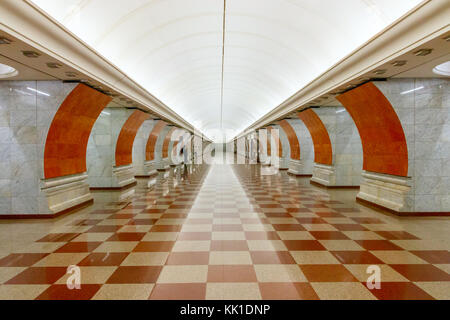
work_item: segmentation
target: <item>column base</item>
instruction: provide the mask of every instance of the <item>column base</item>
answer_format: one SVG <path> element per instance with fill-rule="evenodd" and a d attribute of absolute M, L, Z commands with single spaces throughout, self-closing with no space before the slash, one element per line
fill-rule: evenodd
<path fill-rule="evenodd" d="M 81 174 L 79 174 L 61 177 L 49 179 L 41 180 L 41 190 L 46 196 L 48 203 L 48 213 L 53 214 L 59 213 L 79 206 L 89 202 L 92 202 L 93 198 L 89 190 L 89 186 L 86 181 L 88 176 L 85 172 Z"/>
<path fill-rule="evenodd" d="M 303 170 L 303 165 L 301 160 L 298 160 L 290 159 L 288 173 L 289 174 L 297 176 L 310 177 L 313 175 L 309 173 L 305 173 Z"/>
<path fill-rule="evenodd" d="M 146 161 L 144 164 L 144 170 L 145 172 L 147 177 L 151 177 L 157 174 L 157 172 L 156 161 L 154 160 L 150 161 Z"/>
<path fill-rule="evenodd" d="M 279 170 L 288 170 L 289 168 L 290 159 L 286 158 L 279 158 Z"/>
<path fill-rule="evenodd" d="M 160 160 L 156 165 L 157 171 L 165 171 L 169 169 L 170 167 L 169 163 L 169 159 L 167 158 Z"/>
<path fill-rule="evenodd" d="M 124 188 L 133 184 L 136 184 L 136 180 L 134 176 L 134 170 L 132 165 L 126 165 L 122 166 L 115 166 L 112 171 L 113 173 L 113 178 L 112 187 L 115 188 Z"/>
<path fill-rule="evenodd" d="M 314 166 L 313 171 L 313 175 L 311 181 L 324 186 L 334 186 L 336 183 L 336 179 L 335 170 L 334 166 L 332 166 L 320 164 L 315 163 Z"/>
<path fill-rule="evenodd" d="M 358 199 L 377 205 L 396 212 L 407 212 L 412 211 L 409 196 L 409 192 L 411 188 L 409 184 L 410 178 L 364 171 L 362 174 L 362 179 L 360 187 L 360 191 L 357 196 Z"/>

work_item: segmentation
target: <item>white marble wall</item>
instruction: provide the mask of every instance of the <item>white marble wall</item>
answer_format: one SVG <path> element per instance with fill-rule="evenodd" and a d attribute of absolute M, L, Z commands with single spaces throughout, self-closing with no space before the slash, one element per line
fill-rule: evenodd
<path fill-rule="evenodd" d="M 151 132 L 157 122 L 158 121 L 152 120 L 146 120 L 141 126 L 138 131 L 133 145 L 133 164 L 135 171 L 135 176 L 140 176 L 147 175 L 147 171 L 144 166 L 146 159 L 146 146 Z"/>
<path fill-rule="evenodd" d="M 345 108 L 340 105 L 336 107 L 323 107 L 312 110 L 320 117 L 327 130 L 332 144 L 333 158 L 333 166 L 335 170 L 335 186 L 359 186 L 361 179 L 363 161 L 362 146 L 358 130 L 353 120 Z"/>
<path fill-rule="evenodd" d="M 165 126 L 158 137 L 158 138 L 155 145 L 155 158 L 156 163 L 161 163 L 161 162 L 163 159 L 162 155 L 162 151 L 164 140 L 167 134 L 171 129 L 173 127 Z"/>
<path fill-rule="evenodd" d="M 314 148 L 311 136 L 308 129 L 303 122 L 299 119 L 289 119 L 287 120 L 293 128 L 298 138 L 300 147 L 300 160 L 302 164 L 302 172 L 299 174 L 312 174 L 313 169 L 314 165 Z"/>
<path fill-rule="evenodd" d="M 44 178 L 43 169 L 43 159 L 46 137 L 52 120 L 61 103 L 76 85 L 64 83 L 60 81 L 0 81 L 0 214 L 26 214 L 49 213 L 48 203 L 45 195 L 40 192 L 40 180 Z"/>
<path fill-rule="evenodd" d="M 89 138 L 87 153 L 88 182 L 90 187 L 103 188 L 117 187 L 116 177 L 113 173 L 113 168 L 115 165 L 115 151 L 117 140 L 124 123 L 135 110 L 116 107 L 113 107 L 115 102 L 111 102 L 101 113 L 94 125 Z"/>
<path fill-rule="evenodd" d="M 405 133 L 408 146 L 408 174 L 411 178 L 411 190 L 407 199 L 413 211 L 420 212 L 440 211 L 445 212 L 450 212 L 450 79 L 429 78 L 419 79 L 394 79 L 384 82 L 375 82 L 376 86 L 381 90 L 393 106 L 400 120 Z"/>
<path fill-rule="evenodd" d="M 278 129 L 279 136 L 282 146 L 282 158 L 290 159 L 290 146 L 288 138 L 286 134 L 282 128 L 280 127 L 282 126 L 277 126 L 274 128 Z"/>

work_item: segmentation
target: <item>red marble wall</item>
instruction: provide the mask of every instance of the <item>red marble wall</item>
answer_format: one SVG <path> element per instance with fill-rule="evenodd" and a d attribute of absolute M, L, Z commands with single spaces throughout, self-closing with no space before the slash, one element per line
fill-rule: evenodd
<path fill-rule="evenodd" d="M 407 176 L 408 170 L 408 153 L 405 135 L 400 121 L 395 111 L 389 101 L 377 87 L 370 82 L 363 85 L 336 97 L 345 107 L 353 119 L 359 131 L 363 149 L 363 169 L 369 171 L 400 176 Z"/>
<path fill-rule="evenodd" d="M 271 156 L 271 136 L 270 131 L 267 127 L 266 132 L 266 140 L 267 140 L 266 144 L 267 152 L 267 156 Z"/>
<path fill-rule="evenodd" d="M 279 135 L 277 140 L 276 138 L 275 140 L 275 144 L 278 150 L 278 157 L 282 157 L 283 153 L 283 150 L 281 141 Z M 274 129 L 274 128 L 270 126 L 267 128 L 268 132 L 268 143 L 270 144 L 272 132 Z M 270 131 L 270 135 L 269 133 Z"/>
<path fill-rule="evenodd" d="M 149 114 L 139 110 L 135 110 L 130 116 L 124 124 L 119 134 L 118 139 L 116 144 L 115 159 L 116 166 L 128 165 L 132 163 L 132 153 L 133 145 L 137 132 L 145 120 L 150 118 Z"/>
<path fill-rule="evenodd" d="M 315 156 L 315 162 L 321 164 L 328 165 L 332 165 L 332 147 L 330 138 L 325 126 L 321 120 L 315 112 L 311 108 L 306 110 L 298 113 L 298 117 L 302 120 L 308 129 L 311 135 L 313 141 Z"/>
<path fill-rule="evenodd" d="M 150 134 L 146 145 L 146 159 L 147 161 L 151 161 L 155 159 L 155 148 L 158 137 L 161 132 L 167 124 L 167 123 L 161 120 L 159 120 L 155 125 Z"/>
<path fill-rule="evenodd" d="M 112 98 L 83 84 L 79 84 L 71 92 L 60 106 L 53 119 L 49 129 L 46 141 L 44 153 L 44 175 L 46 179 L 87 172 L 86 163 L 86 158 L 87 146 L 92 127 L 103 109 L 112 99 Z"/>
<path fill-rule="evenodd" d="M 167 132 L 167 133 L 163 143 L 162 152 L 162 157 L 163 159 L 168 157 L 169 146 L 173 132 L 177 129 L 174 127 Z"/>
<path fill-rule="evenodd" d="M 278 123 L 281 127 L 285 133 L 288 139 L 290 147 L 290 153 L 291 159 L 298 160 L 300 160 L 300 147 L 299 143 L 298 138 L 294 130 L 290 124 L 287 120 L 283 120 L 278 122 Z"/>

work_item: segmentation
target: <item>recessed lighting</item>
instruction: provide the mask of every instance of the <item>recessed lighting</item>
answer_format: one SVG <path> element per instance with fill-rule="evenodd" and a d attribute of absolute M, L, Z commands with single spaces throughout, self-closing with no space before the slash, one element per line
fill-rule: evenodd
<path fill-rule="evenodd" d="M 421 49 L 419 50 L 414 52 L 414 55 L 417 56 L 425 56 L 430 54 L 433 50 L 434 49 Z"/>
<path fill-rule="evenodd" d="M 385 69 L 380 69 L 373 72 L 376 74 L 379 75 L 386 73 L 388 71 Z"/>
<path fill-rule="evenodd" d="M 46 63 L 46 64 L 49 68 L 56 69 L 57 69 L 63 66 L 62 64 L 54 62 L 48 62 L 50 63 Z"/>
<path fill-rule="evenodd" d="M 34 51 L 22 51 L 22 54 L 27 57 L 30 58 L 38 58 L 41 54 L 38 53 Z"/>
<path fill-rule="evenodd" d="M 392 65 L 397 67 L 406 65 L 407 61 L 405 60 L 397 60 L 399 61 L 394 61 L 392 64 Z"/>
<path fill-rule="evenodd" d="M 0 62 L 0 79 L 2 78 L 6 78 L 13 77 L 17 75 L 18 75 L 18 71 L 14 68 L 8 65 L 2 64 Z"/>
<path fill-rule="evenodd" d="M 9 39 L 4 37 L 0 37 L 0 44 L 11 44 L 12 42 L 13 41 Z"/>
<path fill-rule="evenodd" d="M 446 76 L 450 76 L 450 61 L 447 61 L 447 62 L 440 64 L 433 68 L 433 72 L 436 74 Z"/>

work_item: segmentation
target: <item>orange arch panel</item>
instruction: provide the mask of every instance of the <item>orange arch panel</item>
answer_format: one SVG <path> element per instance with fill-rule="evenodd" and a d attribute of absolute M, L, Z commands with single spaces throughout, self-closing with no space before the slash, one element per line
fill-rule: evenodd
<path fill-rule="evenodd" d="M 168 157 L 168 154 L 169 144 L 171 140 L 172 135 L 176 128 L 171 128 L 167 133 L 163 143 L 162 152 L 162 157 L 163 159 Z"/>
<path fill-rule="evenodd" d="M 159 120 L 155 125 L 152 130 L 149 136 L 146 146 L 146 161 L 150 161 L 154 160 L 155 156 L 155 148 L 158 137 L 161 132 L 167 124 L 167 123 L 161 120 Z"/>
<path fill-rule="evenodd" d="M 278 157 L 282 157 L 283 153 L 282 144 L 279 136 L 278 135 L 278 139 L 275 140 L 275 144 L 278 148 Z M 268 130 L 268 134 L 269 140 L 268 138 L 269 144 L 271 140 L 270 138 L 272 133 L 273 132 L 271 131 L 275 129 L 274 128 L 270 126 L 266 129 Z"/>
<path fill-rule="evenodd" d="M 53 119 L 47 135 L 44 153 L 44 177 L 47 179 L 86 172 L 86 154 L 88 141 L 93 125 L 103 109 L 112 99 L 112 98 L 83 84 L 78 84 L 66 98 L 60 106 Z"/>
<path fill-rule="evenodd" d="M 266 130 L 266 137 L 267 141 L 266 144 L 267 152 L 267 156 L 271 156 L 271 144 L 270 131 L 268 127 Z"/>
<path fill-rule="evenodd" d="M 135 110 L 130 116 L 124 124 L 120 132 L 116 145 L 115 158 L 116 166 L 128 165 L 132 163 L 132 153 L 133 145 L 138 129 L 140 128 L 144 121 L 150 118 L 148 114 L 139 110 Z"/>
<path fill-rule="evenodd" d="M 179 142 L 180 141 L 176 141 L 173 143 L 172 150 L 172 155 L 175 156 L 177 155 L 176 148 Z"/>
<path fill-rule="evenodd" d="M 278 122 L 278 123 L 281 127 L 285 133 L 288 139 L 290 147 L 290 153 L 291 159 L 298 160 L 300 160 L 300 147 L 299 143 L 298 138 L 294 130 L 290 124 L 287 120 L 283 120 Z"/>
<path fill-rule="evenodd" d="M 328 134 L 327 130 L 323 123 L 316 113 L 312 109 L 308 109 L 298 114 L 299 118 L 304 122 L 310 133 L 313 141 L 314 146 L 315 158 L 314 162 L 326 165 L 332 165 L 332 148 L 331 141 Z"/>
<path fill-rule="evenodd" d="M 363 169 L 369 171 L 400 176 L 407 176 L 408 170 L 408 155 L 406 139 L 401 123 L 395 111 L 389 101 L 377 87 L 371 82 L 370 82 L 336 97 L 345 107 L 353 119 L 358 129 L 362 143 L 363 153 Z"/>

